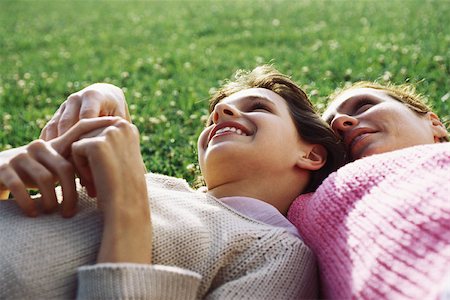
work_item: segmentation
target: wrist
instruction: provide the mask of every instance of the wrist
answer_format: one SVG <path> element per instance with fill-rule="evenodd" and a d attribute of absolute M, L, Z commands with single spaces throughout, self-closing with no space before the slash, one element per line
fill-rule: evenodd
<path fill-rule="evenodd" d="M 109 262 L 114 263 L 124 262 L 149 264 L 151 263 L 152 241 L 152 231 L 150 214 L 148 205 L 146 209 L 123 209 L 112 212 L 105 212 L 105 217 L 102 241 L 97 261 L 99 263 Z"/>

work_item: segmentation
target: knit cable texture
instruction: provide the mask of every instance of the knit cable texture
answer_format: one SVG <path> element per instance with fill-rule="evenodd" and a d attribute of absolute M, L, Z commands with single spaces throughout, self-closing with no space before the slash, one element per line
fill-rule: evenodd
<path fill-rule="evenodd" d="M 441 297 L 448 297 L 448 288 L 450 269 L 450 143 L 423 145 L 361 159 L 345 166 L 329 176 L 315 193 L 301 196 L 293 203 L 288 214 L 289 219 L 296 225 L 305 241 L 312 249 L 318 257 L 323 296 L 333 299 L 433 299 Z"/>
<path fill-rule="evenodd" d="M 95 260 L 100 243 L 103 223 L 101 214 L 96 207 L 96 201 L 88 197 L 83 189 L 79 188 L 79 213 L 71 219 L 65 219 L 58 214 L 42 215 L 36 218 L 25 218 L 13 201 L 0 201 L 0 208 L 0 299 L 114 299 L 294 299 L 315 297 L 317 290 L 316 262 L 311 250 L 299 239 L 281 228 L 267 225 L 242 215 L 223 204 L 212 196 L 191 190 L 185 181 L 157 174 L 148 174 L 147 179 L 150 209 L 152 216 L 153 238 L 152 265 L 134 264 L 96 264 Z"/>

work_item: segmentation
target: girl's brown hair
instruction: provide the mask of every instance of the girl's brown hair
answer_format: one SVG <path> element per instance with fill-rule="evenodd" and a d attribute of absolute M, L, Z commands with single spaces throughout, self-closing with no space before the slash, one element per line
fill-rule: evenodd
<path fill-rule="evenodd" d="M 325 147 L 327 151 L 327 161 L 323 168 L 312 172 L 310 181 L 305 191 L 306 192 L 314 191 L 321 182 L 331 173 L 343 165 L 346 161 L 345 149 L 339 138 L 325 121 L 321 118 L 305 93 L 298 85 L 287 76 L 281 73 L 271 66 L 267 65 L 263 65 L 255 68 L 251 71 L 241 71 L 236 72 L 234 80 L 226 82 L 210 99 L 209 113 L 214 110 L 215 105 L 225 98 L 239 91 L 251 88 L 264 88 L 273 91 L 282 97 L 286 101 L 298 132 L 302 139 L 311 144 L 319 144 Z"/>

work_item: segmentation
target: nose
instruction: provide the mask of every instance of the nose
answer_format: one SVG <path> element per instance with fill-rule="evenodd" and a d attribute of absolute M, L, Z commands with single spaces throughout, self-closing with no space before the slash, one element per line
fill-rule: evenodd
<path fill-rule="evenodd" d="M 331 122 L 331 126 L 333 130 L 337 133 L 342 136 L 347 131 L 351 129 L 359 123 L 358 119 L 352 116 L 350 116 L 346 114 L 339 114 L 335 116 Z"/>
<path fill-rule="evenodd" d="M 216 125 L 221 119 L 225 118 L 229 118 L 238 117 L 240 114 L 239 110 L 235 107 L 226 103 L 217 103 L 214 109 L 213 116 L 213 121 Z"/>

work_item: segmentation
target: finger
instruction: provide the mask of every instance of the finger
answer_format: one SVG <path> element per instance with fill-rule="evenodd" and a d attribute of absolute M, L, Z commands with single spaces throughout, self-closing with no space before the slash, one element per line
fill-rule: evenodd
<path fill-rule="evenodd" d="M 102 117 L 98 118 L 87 119 L 81 120 L 78 124 L 74 126 L 62 136 L 50 141 L 51 145 L 58 153 L 64 157 L 68 157 L 70 153 L 71 145 L 76 141 L 80 139 L 83 135 L 99 128 L 106 127 L 115 123 L 121 119 L 117 117 Z"/>
<path fill-rule="evenodd" d="M 108 126 L 104 126 L 106 127 L 101 127 L 93 130 L 85 134 L 84 134 L 79 138 L 80 140 L 83 139 L 95 137 L 102 135 L 106 128 L 110 127 Z M 110 126 L 113 125 L 112 123 Z"/>
<path fill-rule="evenodd" d="M 126 119 L 130 122 L 130 117 L 128 111 L 127 105 L 123 91 L 119 88 L 110 84 L 100 83 L 98 84 L 94 84 L 82 90 L 83 103 L 95 103 L 96 107 L 93 113 L 88 113 L 86 117 L 107 116 L 119 116 Z"/>
<path fill-rule="evenodd" d="M 101 127 L 93 130 L 81 136 L 80 139 L 82 139 L 101 136 L 106 136 L 112 132 L 113 132 L 117 133 L 117 129 L 126 130 L 135 127 L 137 131 L 136 126 L 121 118 L 116 118 L 116 120 L 112 123 L 107 126 Z"/>
<path fill-rule="evenodd" d="M 75 124 L 79 121 L 79 115 L 81 104 L 81 100 L 80 96 L 76 94 L 71 94 L 68 98 L 66 102 L 66 107 L 63 113 L 62 113 L 58 123 L 58 135 L 61 136 L 67 131 Z"/>
<path fill-rule="evenodd" d="M 101 96 L 97 91 L 93 90 L 91 91 L 85 91 L 83 94 L 81 105 L 79 112 L 79 120 L 84 119 L 98 117 L 108 114 L 102 114 L 101 109 L 101 101 L 98 101 L 98 99 L 89 99 L 92 98 L 97 98 Z"/>
<path fill-rule="evenodd" d="M 30 217 L 34 217 L 38 215 L 38 211 L 35 202 L 31 198 L 26 189 L 25 185 L 20 178 L 13 168 L 9 167 L 3 167 L 0 171 L 0 180 L 5 187 L 9 190 L 14 197 L 16 202 L 20 208 L 26 215 Z"/>
<path fill-rule="evenodd" d="M 61 115 L 64 113 L 65 109 L 66 103 L 64 102 L 55 113 L 53 117 L 51 119 L 45 126 L 42 130 L 41 133 L 40 138 L 47 141 L 56 138 L 58 135 L 58 125 Z"/>
<path fill-rule="evenodd" d="M 89 144 L 89 139 L 84 139 L 73 144 L 72 145 L 72 154 L 71 159 L 72 157 L 73 164 L 82 182 L 86 189 L 89 196 L 92 197 L 96 197 L 96 192 L 95 185 L 91 169 L 90 168 L 89 163 L 86 152 L 86 145 Z"/>
<path fill-rule="evenodd" d="M 12 164 L 17 173 L 22 180 L 29 177 L 34 183 L 37 187 L 42 195 L 42 208 L 45 213 L 50 213 L 54 211 L 58 206 L 57 198 L 55 192 L 55 178 L 51 172 L 45 167 L 40 163 L 34 159 L 30 156 L 25 156 L 19 160 L 15 160 Z"/>
<path fill-rule="evenodd" d="M 75 177 L 75 171 L 73 166 L 66 160 L 55 151 L 47 151 L 45 152 L 41 152 L 37 154 L 36 159 L 42 164 L 49 169 L 52 173 L 57 175 L 57 177 L 62 189 L 63 197 L 62 205 L 61 205 L 63 217 L 71 217 L 76 214 L 76 210 L 78 199 L 78 194 L 76 190 Z"/>
<path fill-rule="evenodd" d="M 130 122 L 132 122 L 130 113 L 129 112 L 128 106 L 126 102 L 125 103 L 125 119 Z"/>

